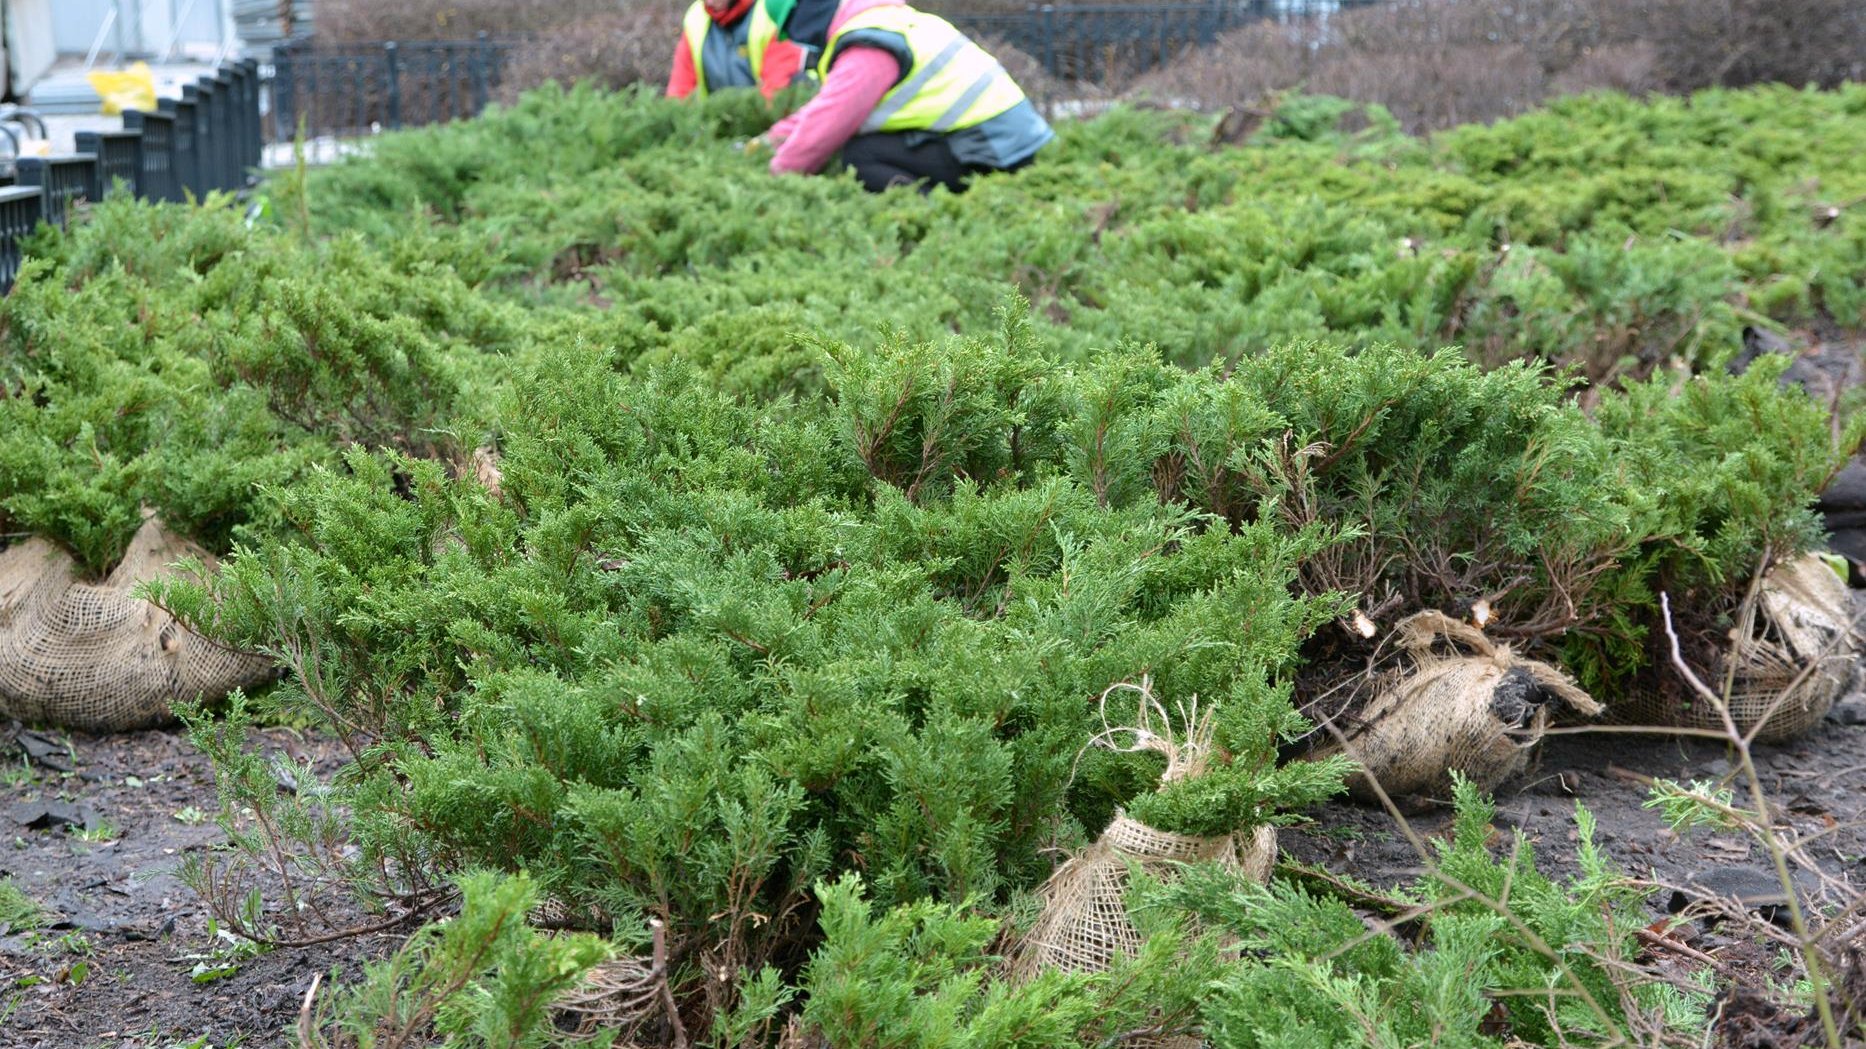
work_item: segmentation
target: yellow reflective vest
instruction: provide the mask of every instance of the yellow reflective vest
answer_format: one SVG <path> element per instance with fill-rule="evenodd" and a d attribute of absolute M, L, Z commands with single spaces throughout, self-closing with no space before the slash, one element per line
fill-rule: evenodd
<path fill-rule="evenodd" d="M 1003 114 L 1026 101 L 1026 96 L 996 60 L 944 19 L 906 6 L 891 5 L 869 9 L 852 17 L 828 39 L 818 66 L 819 77 L 827 78 L 830 68 L 845 47 L 857 45 L 878 47 L 891 53 L 899 60 L 904 76 L 881 100 L 860 129 L 860 133 L 915 131 L 950 132 L 975 127 Z"/>
<path fill-rule="evenodd" d="M 702 0 L 694 0 L 683 19 L 683 38 L 691 56 L 695 75 L 694 97 L 704 98 L 712 91 L 726 88 L 755 87 L 759 84 L 751 57 L 750 23 L 762 8 L 763 4 L 755 4 L 751 15 L 731 27 L 720 27 L 709 15 Z"/>
<path fill-rule="evenodd" d="M 747 55 L 754 82 L 759 84 L 763 83 L 764 58 L 769 47 L 780 39 L 782 28 L 780 24 L 781 16 L 787 16 L 794 5 L 794 0 L 779 0 L 775 6 L 782 7 L 781 12 L 774 12 L 772 0 L 759 0 L 748 15 Z"/>
<path fill-rule="evenodd" d="M 758 0 L 743 19 L 730 28 L 720 27 L 708 14 L 702 0 L 695 0 L 683 19 L 683 38 L 692 57 L 696 78 L 695 96 L 703 97 L 711 90 L 729 87 L 757 87 L 763 84 L 764 62 L 768 48 L 783 38 L 783 22 L 794 8 L 796 0 Z"/>

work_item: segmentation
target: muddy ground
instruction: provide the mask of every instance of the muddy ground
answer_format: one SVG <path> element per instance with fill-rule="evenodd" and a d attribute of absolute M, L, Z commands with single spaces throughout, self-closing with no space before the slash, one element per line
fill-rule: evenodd
<path fill-rule="evenodd" d="M 396 946 L 392 935 L 246 957 L 211 932 L 206 908 L 174 873 L 186 855 L 222 841 L 211 819 L 218 805 L 206 762 L 178 732 L 155 731 L 108 737 L 74 735 L 24 736 L 40 758 L 27 758 L 18 726 L 0 727 L 1 877 L 9 878 L 48 911 L 44 927 L 0 934 L 0 1049 L 215 1049 L 284 1046 L 312 977 L 336 968 L 347 974 Z M 1631 874 L 1683 887 L 1710 874 L 1726 887 L 1770 880 L 1766 858 L 1740 835 L 1698 832 L 1678 839 L 1644 803 L 1648 791 L 1641 778 L 1716 779 L 1732 773 L 1725 747 L 1707 742 L 1591 734 L 1551 739 L 1535 771 L 1498 797 L 1498 829 L 1521 831 L 1549 873 L 1575 871 L 1574 802 L 1583 801 L 1599 818 L 1601 844 Z M 1816 735 L 1790 745 L 1757 748 L 1765 783 L 1797 831 L 1822 835 L 1809 851 L 1835 877 L 1866 881 L 1866 695 L 1845 700 Z M 1420 870 L 1420 858 L 1387 814 L 1343 802 L 1318 810 L 1315 824 L 1282 835 L 1288 855 L 1384 885 L 1406 880 Z M 265 747 L 313 759 L 326 776 L 341 763 L 335 746 L 278 728 L 256 734 Z M 1446 829 L 1445 813 L 1410 816 L 1414 831 L 1429 837 Z M 1692 942 L 1712 953 L 1736 946 L 1707 933 Z M 1669 900 L 1663 890 L 1654 897 L 1655 915 Z"/>
<path fill-rule="evenodd" d="M 40 928 L 0 934 L 0 1049 L 220 1049 L 287 1045 L 285 1028 L 294 1022 L 312 976 L 335 968 L 354 975 L 362 961 L 394 949 L 395 938 L 380 936 L 299 951 L 280 950 L 254 955 L 211 931 L 207 907 L 176 875 L 187 855 L 225 842 L 212 820 L 218 804 L 209 765 L 179 731 L 152 731 L 105 737 L 48 733 L 23 735 L 17 725 L 0 728 L 0 877 L 8 878 L 46 910 Z M 257 744 L 316 762 L 326 776 L 342 763 L 336 745 L 273 728 L 255 734 Z"/>
<path fill-rule="evenodd" d="M 1713 889 L 1747 875 L 1773 884 L 1776 880 L 1766 853 L 1740 833 L 1696 830 L 1674 835 L 1657 810 L 1646 808 L 1649 779 L 1729 781 L 1734 775 L 1729 747 L 1709 740 L 1588 732 L 1550 737 L 1529 775 L 1498 792 L 1496 826 L 1502 832 L 1518 831 L 1534 848 L 1539 869 L 1556 876 L 1578 874 L 1574 811 L 1578 801 L 1598 817 L 1597 841 L 1628 875 L 1686 890 L 1710 877 Z M 1756 745 L 1754 754 L 1763 785 L 1777 811 L 1777 823 L 1816 841 L 1806 850 L 1829 874 L 1866 885 L 1866 695 L 1855 695 L 1837 706 L 1817 731 L 1799 741 L 1777 746 Z M 1380 809 L 1340 802 L 1315 811 L 1316 823 L 1283 834 L 1281 844 L 1288 855 L 1381 884 L 1401 884 L 1422 872 L 1420 855 L 1392 818 Z M 1443 809 L 1406 816 L 1415 834 L 1426 840 L 1447 832 L 1451 815 Z"/>

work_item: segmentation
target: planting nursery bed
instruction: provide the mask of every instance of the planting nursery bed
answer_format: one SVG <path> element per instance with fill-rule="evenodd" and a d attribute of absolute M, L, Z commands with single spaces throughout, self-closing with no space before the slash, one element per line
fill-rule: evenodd
<path fill-rule="evenodd" d="M 11 768 L 2 799 L 14 842 L 0 861 L 0 873 L 45 907 L 35 928 L 14 925 L 0 941 L 0 978 L 15 988 L 5 1044 L 23 1049 L 147 1049 L 287 1046 L 314 976 L 354 977 L 363 961 L 387 955 L 406 932 L 392 930 L 308 947 L 253 951 L 214 933 L 207 907 L 174 875 L 188 854 L 221 847 L 225 839 L 209 818 L 219 807 L 208 762 L 177 732 L 155 730 L 112 736 L 33 734 L 22 741 L 16 724 L 1 737 Z M 1529 778 L 1499 796 L 1495 826 L 1506 848 L 1518 833 L 1547 870 L 1565 877 L 1579 872 L 1572 806 L 1580 801 L 1599 818 L 1601 847 L 1630 875 L 1662 883 L 1647 919 L 1662 918 L 1674 892 L 1745 895 L 1773 914 L 1780 889 L 1765 857 L 1745 839 L 1725 833 L 1675 835 L 1645 802 L 1649 793 L 1641 777 L 1719 780 L 1732 774 L 1727 747 L 1712 742 L 1586 734 L 1552 740 Z M 1854 695 L 1835 708 L 1825 724 L 1803 741 L 1757 749 L 1757 765 L 1771 794 L 1785 806 L 1782 823 L 1804 834 L 1831 831 L 1812 852 L 1834 876 L 1860 878 L 1866 859 L 1866 696 Z M 1288 858 L 1384 886 L 1420 874 L 1422 862 L 1401 827 L 1382 809 L 1344 802 L 1325 803 L 1280 838 Z M 314 735 L 273 728 L 254 734 L 257 748 L 311 762 L 325 776 L 341 766 L 341 747 Z M 1693 949 L 1751 964 L 1756 940 L 1693 927 L 1681 939 Z M 1410 832 L 1426 840 L 1444 836 L 1450 815 L 1440 810 L 1410 815 Z M 107 832 L 88 842 L 77 834 L 87 825 Z"/>
<path fill-rule="evenodd" d="M 1566 98 L 1515 120 L 1411 137 L 1380 107 L 1290 94 L 1247 120 L 1123 107 L 1067 126 L 1029 169 L 952 194 L 863 193 L 849 179 L 772 179 L 736 146 L 775 117 L 756 96 L 690 102 L 549 87 L 474 121 L 376 138 L 367 157 L 273 179 L 255 208 L 108 200 L 36 238 L 0 314 L 0 696 L 11 716 L 0 898 L 3 1045 L 569 1046 L 592 1034 L 631 1047 L 725 1048 L 1842 1044 L 1866 1032 L 1866 776 L 1857 601 L 1860 492 L 1859 332 L 1866 331 L 1866 88 Z M 1727 692 L 1755 751 L 1689 734 L 1715 723 L 1692 678 Z"/>

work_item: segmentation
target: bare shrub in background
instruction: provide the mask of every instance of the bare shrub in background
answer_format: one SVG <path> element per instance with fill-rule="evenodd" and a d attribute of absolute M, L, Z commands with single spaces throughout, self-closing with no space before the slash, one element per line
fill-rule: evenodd
<path fill-rule="evenodd" d="M 382 0 L 321 0 L 316 10 L 316 32 L 321 41 L 338 42 L 463 39 L 483 31 L 496 36 L 542 35 L 561 30 L 589 17 L 623 12 L 652 4 L 605 0 Z"/>
<path fill-rule="evenodd" d="M 1554 74 L 1548 81 L 1551 93 L 1558 95 L 1605 89 L 1640 94 L 1658 89 L 1657 49 L 1650 41 L 1635 40 L 1629 42 L 1604 44 L 1583 53 L 1570 65 Z"/>
<path fill-rule="evenodd" d="M 1037 58 L 1016 47 L 1001 37 L 989 35 L 977 35 L 974 40 L 985 50 L 998 60 L 1015 82 L 1041 107 L 1047 107 L 1060 99 L 1077 99 L 1102 97 L 1110 93 L 1095 85 L 1063 80 L 1051 74 Z"/>
<path fill-rule="evenodd" d="M 612 89 L 641 81 L 660 83 L 666 79 L 686 0 L 397 0 L 324 0 L 318 10 L 317 37 L 329 43 L 468 39 L 481 32 L 517 44 L 502 76 L 498 98 L 509 103 L 524 91 L 554 79 L 567 85 L 585 80 Z"/>
<path fill-rule="evenodd" d="M 582 81 L 612 89 L 638 82 L 665 83 L 680 29 L 682 6 L 659 1 L 634 4 L 624 11 L 612 11 L 586 16 L 519 47 L 506 67 L 499 92 L 500 101 L 511 102 L 522 92 L 552 80 L 567 86 Z"/>
<path fill-rule="evenodd" d="M 1554 95 L 1601 89 L 1682 91 L 1776 80 L 1827 85 L 1866 76 L 1866 5 L 1852 0 L 1552 0 L 1538 4 L 1506 0 L 1398 0 L 1290 25 L 1260 24 L 1244 27 L 1135 82 L 1134 94 L 1219 108 L 1246 104 L 1272 91 L 1292 88 L 1383 104 L 1414 132 L 1514 116 Z"/>
<path fill-rule="evenodd" d="M 1354 61 L 1333 63 L 1317 81 L 1313 90 L 1357 100 L 1383 102 L 1407 128 L 1447 127 L 1470 122 L 1487 122 L 1516 115 L 1533 106 L 1548 93 L 1547 82 L 1533 55 L 1520 45 L 1504 43 L 1466 48 L 1438 43 L 1410 53 L 1380 52 L 1360 54 Z"/>
<path fill-rule="evenodd" d="M 1866 5 L 1854 0 L 1595 0 L 1626 24 L 1616 26 L 1620 35 L 1632 35 L 1654 45 L 1662 86 L 1669 90 L 1688 90 L 1709 86 L 1737 86 L 1768 81 L 1831 86 L 1845 80 L 1866 79 Z"/>

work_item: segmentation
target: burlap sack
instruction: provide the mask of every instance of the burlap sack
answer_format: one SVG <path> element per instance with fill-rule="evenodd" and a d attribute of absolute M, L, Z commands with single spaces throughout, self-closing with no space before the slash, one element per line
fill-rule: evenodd
<path fill-rule="evenodd" d="M 1125 898 L 1134 869 L 1165 880 L 1175 876 L 1179 863 L 1216 862 L 1258 883 L 1268 882 L 1276 858 L 1276 828 L 1265 825 L 1235 834 L 1206 838 L 1163 832 L 1119 812 L 1096 842 L 1058 868 L 1040 891 L 1043 907 L 1038 919 L 1012 951 L 1010 970 L 1013 978 L 1026 979 L 1047 968 L 1092 972 L 1108 970 L 1117 958 L 1136 954 L 1145 941 L 1128 917 Z M 1182 706 L 1183 730 L 1176 740 L 1167 713 L 1151 694 L 1149 681 L 1138 686 L 1118 685 L 1102 695 L 1104 731 L 1091 742 L 1119 751 L 1151 750 L 1167 756 L 1162 783 L 1195 777 L 1206 769 L 1213 751 L 1214 722 L 1211 709 L 1200 713 L 1196 699 Z M 1134 726 L 1108 728 L 1106 715 L 1108 695 L 1122 689 L 1139 693 L 1139 709 Z M 1170 1034 L 1132 1039 L 1125 1043 L 1145 1049 L 1189 1049 L 1200 1044 L 1197 1039 Z M 1132 735 L 1132 746 L 1114 746 L 1112 738 L 1123 734 Z"/>
<path fill-rule="evenodd" d="M 1117 957 L 1134 955 L 1145 941 L 1128 918 L 1125 902 L 1131 871 L 1137 868 L 1155 877 L 1170 878 L 1179 863 L 1217 862 L 1260 884 L 1268 881 L 1276 858 L 1276 828 L 1266 825 L 1240 835 L 1200 838 L 1161 832 L 1119 812 L 1099 839 L 1056 871 L 1042 889 L 1043 911 L 1018 948 L 1014 972 L 1026 975 L 1047 967 L 1076 971 L 1105 971 Z"/>
<path fill-rule="evenodd" d="M 1584 716 L 1597 716 L 1603 708 L 1556 667 L 1517 657 L 1508 646 L 1495 643 L 1480 630 L 1433 610 L 1408 617 L 1395 628 L 1396 651 L 1387 670 L 1368 680 L 1372 698 L 1317 748 L 1318 756 L 1344 752 L 1362 767 L 1349 781 L 1350 794 L 1363 801 L 1376 800 L 1373 780 L 1389 795 L 1450 796 L 1450 772 L 1458 771 L 1483 790 L 1491 790 L 1523 771 L 1559 705 Z"/>
<path fill-rule="evenodd" d="M 267 679 L 272 664 L 265 659 L 215 646 L 186 629 L 170 615 L 129 593 L 137 583 L 164 575 L 172 563 L 191 556 L 212 564 L 204 551 L 167 531 L 152 517 L 137 531 L 124 558 L 101 584 L 82 582 L 70 556 L 50 542 L 34 537 L 0 552 L 0 713 L 20 720 L 94 732 L 124 731 L 154 726 L 171 721 L 169 703 L 177 698 L 214 697 Z"/>
<path fill-rule="evenodd" d="M 1781 742 L 1801 736 L 1819 724 L 1849 684 L 1855 671 L 1858 648 L 1851 594 L 1841 576 L 1820 556 L 1811 554 L 1776 566 L 1766 575 L 1755 603 L 1737 615 L 1736 673 L 1730 675 L 1727 652 L 1687 661 L 1700 664 L 1692 668 L 1704 685 L 1719 692 L 1730 679 L 1729 713 L 1739 732 L 1748 733 L 1760 723 L 1753 739 L 1762 742 Z M 1724 731 L 1725 725 L 1714 705 L 1694 692 L 1671 665 L 1667 646 L 1658 687 L 1635 690 L 1617 712 L 1618 720 L 1636 724 Z"/>

